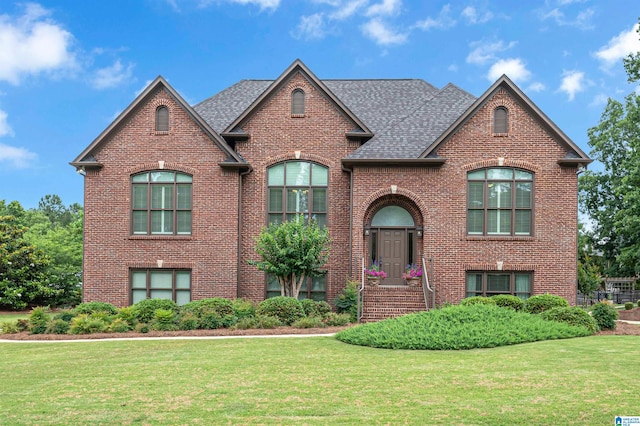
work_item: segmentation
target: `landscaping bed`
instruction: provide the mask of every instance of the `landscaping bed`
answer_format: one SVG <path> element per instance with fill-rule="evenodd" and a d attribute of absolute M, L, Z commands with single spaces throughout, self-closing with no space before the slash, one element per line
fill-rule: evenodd
<path fill-rule="evenodd" d="M 634 308 L 636 309 L 628 310 L 621 310 L 618 312 L 620 321 L 621 320 L 634 321 L 640 321 L 640 308 Z"/>

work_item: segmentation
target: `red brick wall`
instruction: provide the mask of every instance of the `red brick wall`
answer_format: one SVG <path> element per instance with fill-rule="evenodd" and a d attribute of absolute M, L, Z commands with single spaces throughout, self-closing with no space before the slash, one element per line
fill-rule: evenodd
<path fill-rule="evenodd" d="M 417 242 L 426 258 L 434 257 L 434 283 L 437 289 L 437 303 L 456 302 L 465 297 L 465 272 L 469 270 L 497 270 L 497 261 L 503 262 L 503 271 L 533 271 L 533 291 L 536 295 L 547 292 L 562 296 L 575 303 L 576 283 L 577 182 L 576 169 L 560 167 L 556 162 L 565 156 L 565 150 L 522 108 L 502 89 L 474 115 L 453 137 L 439 148 L 438 154 L 447 160 L 441 168 L 357 168 L 354 173 L 354 253 L 361 257 L 366 255 L 366 242 L 362 230 L 375 208 L 376 201 L 391 194 L 391 185 L 397 185 L 396 197 L 415 207 L 423 222 L 424 236 Z M 498 166 L 502 157 L 504 166 L 522 168 L 534 172 L 534 230 L 532 237 L 482 237 L 466 235 L 466 173 L 473 169 Z M 508 107 L 510 132 L 507 136 L 493 136 L 492 129 L 493 110 L 500 105 Z"/>
<path fill-rule="evenodd" d="M 89 171 L 85 178 L 85 234 L 84 257 L 84 301 L 104 301 L 120 306 L 129 305 L 129 268 L 158 268 L 158 260 L 163 260 L 163 268 L 188 268 L 192 270 L 192 299 L 217 296 L 236 297 L 238 172 L 225 172 L 216 164 L 226 156 L 163 89 L 152 94 L 128 116 L 94 153 L 97 160 L 105 166 L 99 171 Z M 130 175 L 141 171 L 159 169 L 159 161 L 164 161 L 164 170 L 177 170 L 193 175 L 193 227 L 191 236 L 130 236 Z M 154 132 L 155 110 L 161 104 L 170 108 L 170 131 L 161 133 Z"/>

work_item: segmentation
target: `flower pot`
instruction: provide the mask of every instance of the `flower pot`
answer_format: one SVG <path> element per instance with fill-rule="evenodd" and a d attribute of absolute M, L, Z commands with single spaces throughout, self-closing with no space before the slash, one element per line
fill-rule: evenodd
<path fill-rule="evenodd" d="M 421 285 L 421 278 L 419 277 L 415 277 L 411 278 L 406 278 L 407 285 L 411 287 L 417 287 Z"/>
<path fill-rule="evenodd" d="M 380 277 L 368 276 L 367 279 L 367 283 L 369 286 L 376 287 L 380 285 L 381 279 Z"/>

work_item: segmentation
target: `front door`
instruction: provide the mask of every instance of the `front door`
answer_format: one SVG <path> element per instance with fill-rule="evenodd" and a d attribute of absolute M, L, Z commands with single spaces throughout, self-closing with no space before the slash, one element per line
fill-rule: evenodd
<path fill-rule="evenodd" d="M 387 278 L 380 283 L 384 285 L 398 285 L 403 284 L 402 274 L 407 263 L 407 231 L 404 229 L 379 229 L 380 249 L 380 255 L 379 257 L 382 261 L 382 268 L 387 274 Z"/>

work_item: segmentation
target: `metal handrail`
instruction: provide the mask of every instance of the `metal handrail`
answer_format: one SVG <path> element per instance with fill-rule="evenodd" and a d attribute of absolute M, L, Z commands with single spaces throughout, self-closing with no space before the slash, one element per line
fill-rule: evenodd
<path fill-rule="evenodd" d="M 365 260 L 363 256 L 361 264 L 362 265 L 361 270 L 361 284 L 358 290 L 357 295 L 357 320 L 359 324 L 363 316 L 363 305 L 362 294 L 364 290 L 365 284 Z"/>
<path fill-rule="evenodd" d="M 433 297 L 432 309 L 435 305 L 435 290 L 431 286 L 429 282 L 429 272 L 426 267 L 424 256 L 422 259 L 423 277 L 423 293 L 425 300 L 425 305 L 427 312 L 429 309 L 428 296 L 428 292 L 432 293 Z M 431 260 L 430 263 L 431 265 Z"/>

